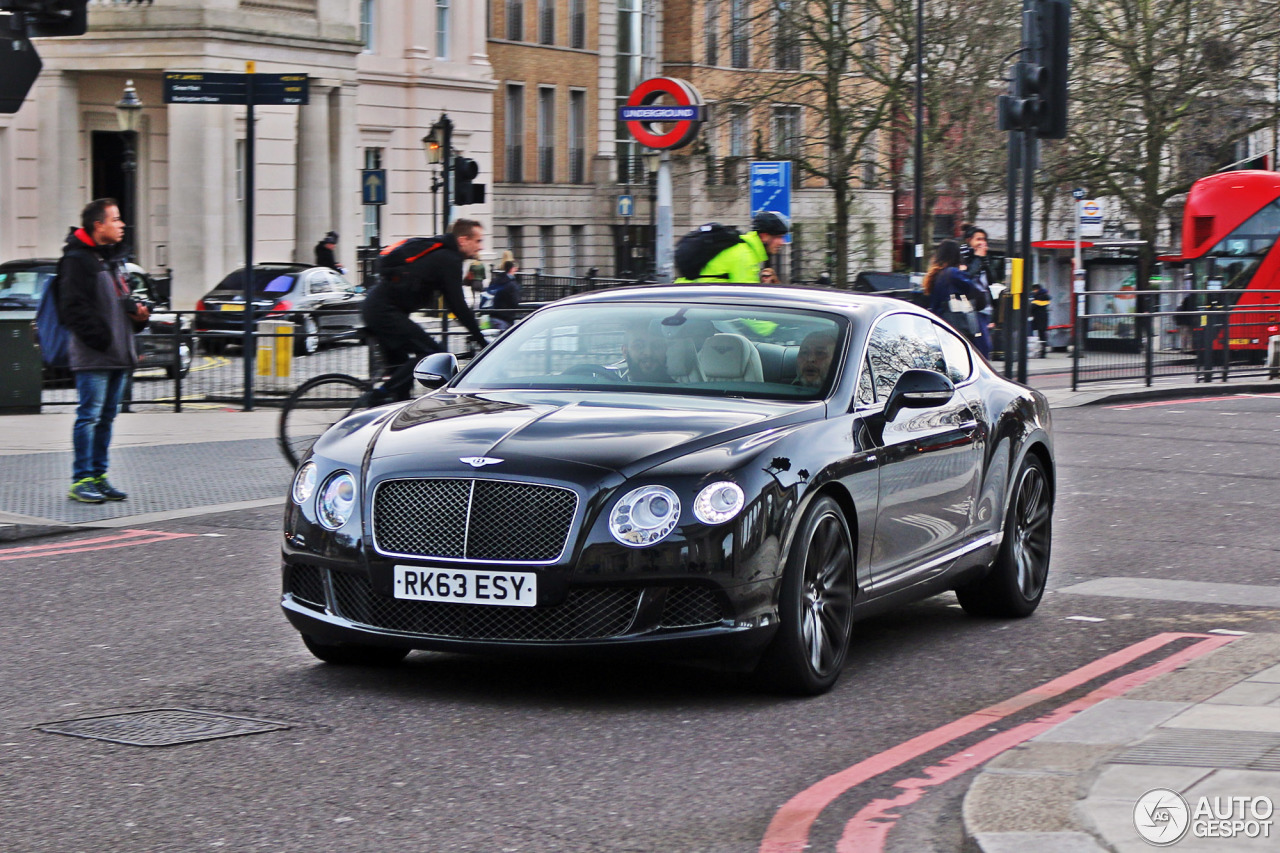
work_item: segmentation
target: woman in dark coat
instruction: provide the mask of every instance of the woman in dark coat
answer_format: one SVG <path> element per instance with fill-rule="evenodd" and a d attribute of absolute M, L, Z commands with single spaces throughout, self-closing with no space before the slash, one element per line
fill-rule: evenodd
<path fill-rule="evenodd" d="M 944 239 L 936 248 L 933 261 L 924 279 L 923 288 L 927 298 L 926 308 L 948 322 L 963 336 L 972 341 L 977 333 L 976 320 L 970 300 L 972 293 L 972 285 L 967 275 L 960 269 L 961 257 L 959 243 L 952 239 Z"/>
<path fill-rule="evenodd" d="M 510 309 L 519 308 L 522 295 L 521 287 L 515 275 L 519 267 L 513 259 L 503 262 L 502 270 L 494 275 L 484 294 L 492 301 L 484 307 L 499 312 L 490 316 L 491 324 L 496 329 L 505 330 L 515 322 Z"/>

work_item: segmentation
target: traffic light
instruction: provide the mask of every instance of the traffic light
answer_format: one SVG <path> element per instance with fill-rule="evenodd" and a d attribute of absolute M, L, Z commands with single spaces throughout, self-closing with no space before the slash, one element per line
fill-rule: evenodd
<path fill-rule="evenodd" d="M 1000 96 L 999 105 L 999 126 L 1001 130 L 1038 131 L 1043 118 L 1047 113 L 1046 95 L 1050 81 L 1048 69 L 1034 62 L 1020 61 L 1014 65 L 1011 95 Z"/>
<path fill-rule="evenodd" d="M 27 14 L 28 32 L 31 37 L 63 37 L 83 35 L 87 29 L 87 0 L 37 0 L 15 5 L 37 6 Z"/>
<path fill-rule="evenodd" d="M 454 177 L 454 206 L 460 206 L 483 203 L 485 199 L 485 184 L 474 184 L 473 180 L 478 176 L 479 168 L 475 160 L 457 155 L 454 159 L 453 171 Z"/>
<path fill-rule="evenodd" d="M 1047 85 L 1043 91 L 1044 97 L 1043 111 L 1036 125 L 1036 131 L 1039 138 L 1060 139 L 1067 137 L 1070 27 L 1070 0 L 1037 0 L 1034 4 L 1035 28 L 1038 39 L 1036 61 L 1046 69 Z"/>

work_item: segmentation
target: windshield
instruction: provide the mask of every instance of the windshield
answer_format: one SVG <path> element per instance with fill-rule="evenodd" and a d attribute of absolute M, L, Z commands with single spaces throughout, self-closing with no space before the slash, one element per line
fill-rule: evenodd
<path fill-rule="evenodd" d="M 1265 206 L 1224 238 L 1203 257 L 1193 262 L 1192 267 L 1198 289 L 1220 292 L 1201 298 L 1201 302 L 1208 301 L 1233 305 L 1251 282 L 1262 261 L 1275 243 L 1280 232 L 1280 198 Z"/>
<path fill-rule="evenodd" d="M 463 393 L 499 389 L 572 389 L 806 400 L 824 399 L 833 383 L 848 326 L 846 318 L 818 312 L 749 306 L 633 303 L 612 302 L 551 308 L 531 316 L 506 334 L 453 388 Z"/>
<path fill-rule="evenodd" d="M 31 300 L 39 300 L 48 282 L 54 276 L 54 270 L 48 270 L 38 270 L 0 271 L 0 299 L 5 298 Z"/>
<path fill-rule="evenodd" d="M 254 273 L 255 295 L 275 295 L 287 293 L 291 290 L 298 274 L 294 272 L 283 272 L 278 268 L 263 268 L 255 267 Z M 243 268 L 229 275 L 219 284 L 217 289 L 223 291 L 229 290 L 243 292 Z"/>

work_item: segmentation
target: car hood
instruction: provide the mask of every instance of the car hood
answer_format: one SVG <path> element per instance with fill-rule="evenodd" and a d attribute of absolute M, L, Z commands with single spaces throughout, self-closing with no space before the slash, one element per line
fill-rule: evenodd
<path fill-rule="evenodd" d="M 424 397 L 401 410 L 377 436 L 371 458 L 384 461 L 399 456 L 413 456 L 412 468 L 432 467 L 433 458 L 453 469 L 460 458 L 493 457 L 511 464 L 495 470 L 514 470 L 549 460 L 611 470 L 629 476 L 683 454 L 748 436 L 824 417 L 825 403 L 768 402 L 672 395 L 602 394 L 572 394 L 508 392 L 467 395 L 440 393 Z"/>

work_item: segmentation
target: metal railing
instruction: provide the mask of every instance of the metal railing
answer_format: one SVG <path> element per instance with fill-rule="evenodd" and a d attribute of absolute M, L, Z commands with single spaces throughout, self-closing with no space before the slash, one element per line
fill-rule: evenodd
<path fill-rule="evenodd" d="M 1270 338 L 1280 336 L 1280 291 L 1245 291 L 1264 304 L 1226 305 L 1241 294 L 1210 291 L 1191 292 L 1200 305 L 1192 310 L 1158 310 L 1077 314 L 1073 330 L 1072 390 L 1089 383 L 1141 380 L 1147 387 L 1162 379 L 1194 377 L 1195 382 L 1269 376 L 1266 360 Z M 1187 291 L 1164 291 L 1137 295 L 1154 306 L 1172 299 L 1176 304 Z M 1090 293 L 1091 297 L 1134 299 L 1133 291 Z"/>

